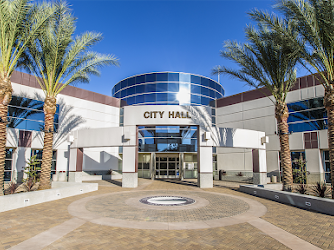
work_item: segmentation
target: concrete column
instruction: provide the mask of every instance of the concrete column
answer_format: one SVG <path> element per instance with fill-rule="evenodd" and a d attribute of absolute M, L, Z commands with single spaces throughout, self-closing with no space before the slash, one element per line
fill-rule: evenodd
<path fill-rule="evenodd" d="M 200 146 L 198 152 L 198 186 L 201 188 L 213 188 L 213 173 L 212 154 L 212 148 L 211 146 L 207 147 L 204 147 Z"/>
<path fill-rule="evenodd" d="M 122 187 L 129 188 L 134 188 L 138 187 L 138 179 L 137 164 L 138 166 L 137 155 L 138 155 L 137 148 L 136 146 L 124 146 L 123 149 L 122 176 L 123 174 L 122 181 Z"/>
<path fill-rule="evenodd" d="M 253 166 L 253 184 L 257 185 L 260 184 L 267 184 L 267 173 L 266 154 L 266 150 L 260 149 L 254 149 L 252 150 Z"/>
<path fill-rule="evenodd" d="M 83 148 L 73 148 L 75 149 L 70 149 L 70 155 L 69 172 L 68 181 L 71 182 L 82 182 L 82 178 L 83 160 Z"/>

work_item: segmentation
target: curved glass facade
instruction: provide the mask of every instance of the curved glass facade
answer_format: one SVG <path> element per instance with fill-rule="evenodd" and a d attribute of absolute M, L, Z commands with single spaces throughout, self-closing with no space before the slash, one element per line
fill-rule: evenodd
<path fill-rule="evenodd" d="M 159 73 L 151 73 L 133 76 L 125 79 L 117 83 L 112 90 L 112 96 L 121 99 L 126 102 L 127 105 L 210 105 L 210 102 L 224 96 L 224 89 L 220 84 L 213 80 L 202 76 L 185 73 L 165 72 L 161 72 Z"/>

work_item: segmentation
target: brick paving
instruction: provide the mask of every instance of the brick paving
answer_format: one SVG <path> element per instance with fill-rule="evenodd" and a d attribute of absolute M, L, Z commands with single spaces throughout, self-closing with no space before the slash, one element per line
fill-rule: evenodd
<path fill-rule="evenodd" d="M 216 228 L 189 230 L 155 230 L 123 228 L 107 226 L 87 222 L 50 245 L 44 249 L 168 249 L 286 249 L 290 249 L 248 223 L 243 223 L 235 225 Z M 235 186 L 230 183 L 216 182 L 217 187 L 202 191 L 195 187 L 193 182 L 189 181 L 182 184 L 172 181 L 161 181 L 139 180 L 139 190 L 153 192 L 153 190 L 177 190 L 171 193 L 185 193 L 189 190 L 205 197 L 205 192 L 209 191 L 208 196 L 214 196 L 211 192 L 240 196 L 255 200 L 267 207 L 267 213 L 261 218 L 286 231 L 322 249 L 334 249 L 334 217 L 300 209 L 235 191 Z M 99 181 L 99 187 L 98 191 L 10 211 L 0 213 L 0 249 L 8 249 L 30 238 L 73 218 L 67 211 L 67 207 L 73 202 L 86 197 L 112 193 L 116 193 L 114 197 L 119 196 L 118 192 L 129 191 L 133 190 L 119 187 L 117 182 L 112 183 L 104 181 Z"/>

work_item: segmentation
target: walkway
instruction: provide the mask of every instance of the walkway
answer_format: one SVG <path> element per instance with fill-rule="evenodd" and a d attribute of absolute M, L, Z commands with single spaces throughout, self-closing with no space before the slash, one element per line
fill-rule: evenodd
<path fill-rule="evenodd" d="M 81 249 L 181 249 L 312 249 L 334 249 L 334 217 L 327 215 L 311 212 L 238 192 L 235 183 L 216 181 L 213 189 L 202 190 L 196 187 L 195 182 L 153 181 L 140 179 L 138 189 L 122 189 L 119 182 L 112 183 L 104 181 L 99 181 L 99 191 L 28 207 L 0 213 L 0 250 L 5 249 Z M 183 206 L 156 206 L 139 203 L 140 199 L 157 195 L 186 197 L 195 200 L 195 203 Z"/>

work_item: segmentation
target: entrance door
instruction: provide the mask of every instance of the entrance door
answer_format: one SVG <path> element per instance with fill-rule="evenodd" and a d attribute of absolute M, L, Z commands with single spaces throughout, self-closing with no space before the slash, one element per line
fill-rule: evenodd
<path fill-rule="evenodd" d="M 156 159 L 156 178 L 179 178 L 180 171 L 179 164 L 179 155 L 177 154 L 169 154 L 163 155 L 157 154 Z"/>

